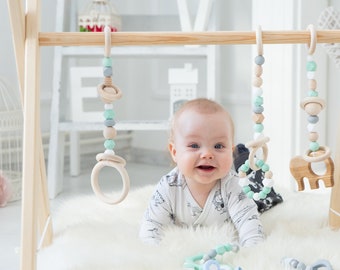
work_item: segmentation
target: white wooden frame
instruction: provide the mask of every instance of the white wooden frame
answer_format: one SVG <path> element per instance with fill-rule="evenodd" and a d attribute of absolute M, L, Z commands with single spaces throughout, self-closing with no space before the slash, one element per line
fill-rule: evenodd
<path fill-rule="evenodd" d="M 49 203 L 47 196 L 46 175 L 40 128 L 40 46 L 104 46 L 104 35 L 100 33 L 48 33 L 40 32 L 40 0 L 26 0 L 26 12 L 24 12 L 22 0 L 8 0 L 12 32 L 15 50 L 19 82 L 23 104 L 24 118 L 23 163 L 22 227 L 21 244 L 21 257 L 20 268 L 28 270 L 36 269 L 37 236 L 41 238 L 42 246 L 52 244 L 52 230 Z M 147 46 L 165 44 L 191 45 L 204 44 L 255 44 L 255 32 L 233 32 L 217 31 L 213 32 L 145 32 L 113 33 L 112 44 L 119 45 L 143 45 Z M 309 43 L 310 35 L 308 30 L 300 31 L 263 31 L 263 43 L 280 44 L 286 44 Z M 331 209 L 329 216 L 330 227 L 340 228 L 340 174 L 340 135 L 339 133 L 335 162 L 335 185 L 332 190 Z M 340 30 L 330 30 L 328 31 L 317 31 L 317 38 L 319 43 L 340 43 Z"/>

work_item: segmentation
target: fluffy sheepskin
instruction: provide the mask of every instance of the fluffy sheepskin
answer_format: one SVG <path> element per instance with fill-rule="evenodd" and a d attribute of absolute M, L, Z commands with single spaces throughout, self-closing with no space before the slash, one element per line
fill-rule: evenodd
<path fill-rule="evenodd" d="M 198 230 L 175 228 L 168 230 L 165 237 L 160 246 L 156 247 L 143 244 L 138 238 L 139 223 L 154 187 L 148 186 L 140 189 L 131 191 L 125 201 L 118 205 L 107 205 L 100 201 L 94 196 L 83 196 L 65 201 L 59 209 L 53 220 L 54 232 L 54 241 L 52 245 L 40 251 L 38 255 L 38 270 L 106 270 L 119 269 L 124 270 L 183 269 L 183 264 L 186 257 L 206 252 L 220 244 L 227 243 L 233 238 L 233 227 L 216 228 L 202 228 Z M 290 191 L 280 192 L 284 198 L 284 202 L 261 215 L 267 237 L 265 242 L 253 248 L 245 248 L 236 253 L 229 253 L 216 258 L 222 263 L 240 267 L 244 270 L 286 269 L 281 263 L 282 257 L 293 257 L 308 265 L 319 259 L 328 259 L 334 269 L 340 269 L 340 255 L 339 251 L 340 237 L 340 231 L 333 231 L 327 226 L 329 202 L 329 194 L 299 193 Z"/>

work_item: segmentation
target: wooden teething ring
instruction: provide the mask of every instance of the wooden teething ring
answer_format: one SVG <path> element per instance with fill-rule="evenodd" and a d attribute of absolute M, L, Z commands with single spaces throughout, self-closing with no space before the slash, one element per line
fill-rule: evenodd
<path fill-rule="evenodd" d="M 303 159 L 309 163 L 318 162 L 325 160 L 330 157 L 330 148 L 326 146 L 320 146 L 318 151 L 312 152 L 314 151 L 308 150 L 306 152 L 304 156 L 303 154 Z"/>
<path fill-rule="evenodd" d="M 308 54 L 310 55 L 314 54 L 316 47 L 317 42 L 317 38 L 316 31 L 314 25 L 310 24 L 309 26 L 308 24 L 307 30 L 311 31 L 310 32 L 310 43 L 311 44 L 307 45 L 308 50 Z"/>
<path fill-rule="evenodd" d="M 110 160 L 101 160 L 97 162 L 97 163 L 94 167 L 91 174 L 91 185 L 94 192 L 97 197 L 106 203 L 111 204 L 117 204 L 124 200 L 126 197 L 129 191 L 130 186 L 130 182 L 128 174 L 124 166 L 125 166 L 125 160 L 118 156 L 116 156 Z M 106 195 L 101 191 L 99 183 L 99 179 L 98 177 L 101 170 L 101 169 L 105 167 L 113 167 L 119 172 L 122 179 L 123 186 L 122 191 L 119 197 L 115 198 L 111 196 Z"/>
<path fill-rule="evenodd" d="M 260 167 L 256 166 L 255 161 L 255 156 L 256 152 L 260 149 L 262 149 L 263 155 L 262 161 L 266 162 L 268 154 L 268 148 L 266 143 L 270 140 L 269 139 L 268 137 L 264 137 L 264 138 L 253 141 L 250 142 L 245 145 L 249 150 L 249 159 L 248 157 L 249 163 L 249 167 L 254 171 L 256 171 L 260 169 Z"/>

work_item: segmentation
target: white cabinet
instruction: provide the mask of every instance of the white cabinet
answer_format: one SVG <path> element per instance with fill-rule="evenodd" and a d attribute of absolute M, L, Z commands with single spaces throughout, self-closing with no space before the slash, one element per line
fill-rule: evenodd
<path fill-rule="evenodd" d="M 216 64 L 218 46 L 212 45 L 209 46 L 136 46 L 112 47 L 113 69 L 114 69 L 113 80 L 122 82 L 123 100 L 117 102 L 116 110 L 118 110 L 122 119 L 117 121 L 116 130 L 162 130 L 167 129 L 169 114 L 169 89 L 167 77 L 168 68 L 182 67 L 185 62 L 197 64 L 199 68 L 199 84 L 198 95 L 216 99 L 217 78 L 218 70 Z M 76 66 L 81 67 L 95 65 L 100 66 L 104 48 L 98 47 L 55 47 L 54 60 L 54 73 L 50 123 L 50 139 L 48 161 L 48 182 L 50 197 L 54 198 L 62 189 L 65 134 L 70 133 L 70 151 L 71 175 L 79 175 L 79 146 L 77 140 L 79 131 L 94 130 L 101 130 L 103 126 L 100 113 L 97 122 L 76 122 L 71 120 L 70 97 L 73 91 L 79 91 L 79 89 L 71 89 L 70 68 Z M 122 18 L 122 31 L 181 31 L 181 27 L 187 27 L 192 21 L 180 21 L 176 2 L 163 0 L 123 1 L 112 1 L 115 5 Z M 78 6 L 88 1 L 58 0 L 56 12 L 57 12 L 56 31 L 77 31 L 77 16 Z M 212 6 L 212 0 L 201 0 L 202 6 L 198 6 L 198 1 L 188 1 L 188 6 L 197 10 Z M 214 28 L 214 11 L 213 9 L 209 26 L 210 30 Z M 147 99 L 156 98 L 155 106 L 146 104 Z M 146 72 L 152 72 L 151 77 L 145 78 Z M 96 83 L 92 87 L 96 92 Z M 205 19 L 201 14 L 203 23 Z M 186 2 L 182 0 L 177 3 Z"/>

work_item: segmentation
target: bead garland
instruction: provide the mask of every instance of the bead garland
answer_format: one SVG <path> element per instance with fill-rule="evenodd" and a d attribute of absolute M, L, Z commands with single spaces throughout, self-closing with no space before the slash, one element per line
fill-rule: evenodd
<path fill-rule="evenodd" d="M 105 149 L 104 153 L 99 153 L 96 157 L 97 163 L 94 167 L 91 176 L 91 184 L 95 194 L 105 202 L 111 204 L 115 204 L 121 202 L 126 197 L 129 190 L 130 182 L 129 177 L 124 167 L 126 162 L 123 158 L 115 154 L 114 149 L 116 144 L 114 140 L 117 134 L 115 127 L 115 113 L 113 109 L 113 101 L 118 100 L 123 95 L 119 88 L 113 85 L 112 80 L 112 75 L 111 42 L 111 31 L 108 26 L 104 28 L 105 38 L 105 51 L 103 61 L 102 60 L 103 68 L 104 82 L 97 87 L 98 94 L 104 105 L 104 110 L 103 114 L 104 118 L 104 124 L 103 135 L 105 140 L 104 145 Z M 99 171 L 103 168 L 108 166 L 117 169 L 121 176 L 123 181 L 123 187 L 121 195 L 118 199 L 112 198 L 101 192 L 98 180 Z"/>
<path fill-rule="evenodd" d="M 213 269 L 230 270 L 242 270 L 242 268 L 238 267 L 234 267 L 227 265 L 220 265 L 216 259 L 217 254 L 218 255 L 222 256 L 223 255 L 227 252 L 232 252 L 237 253 L 239 250 L 239 246 L 235 244 L 223 244 L 225 245 L 220 245 L 209 251 L 208 253 L 196 255 L 194 256 L 188 257 L 185 261 L 184 266 L 183 264 L 184 269 L 205 270 Z"/>
<path fill-rule="evenodd" d="M 317 65 L 314 60 L 313 56 L 315 49 L 315 44 L 314 40 L 311 40 L 311 44 L 308 49 L 308 53 L 306 61 L 306 74 L 308 82 L 308 86 L 307 97 L 302 101 L 300 105 L 303 110 L 308 114 L 307 119 L 307 130 L 309 133 L 308 137 L 310 142 L 309 145 L 309 149 L 308 153 L 311 155 L 315 155 L 316 152 L 320 150 L 320 146 L 318 142 L 319 136 L 317 130 L 317 125 L 319 121 L 318 114 L 322 111 L 325 106 L 325 101 L 321 98 L 319 96 L 317 89 L 317 82 L 315 78 L 315 74 L 317 69 Z M 314 26 L 311 25 L 308 27 L 311 31 L 311 39 L 316 38 L 313 34 L 315 30 L 314 31 Z"/>
<path fill-rule="evenodd" d="M 272 179 L 273 174 L 270 170 L 270 166 L 266 162 L 268 149 L 266 144 L 269 140 L 269 138 L 264 136 L 263 132 L 264 128 L 263 122 L 265 118 L 263 114 L 264 109 L 263 104 L 263 96 L 262 98 L 263 91 L 262 87 L 263 81 L 261 77 L 263 72 L 262 66 L 266 60 L 263 55 L 262 36 L 261 27 L 258 27 L 256 34 L 258 53 L 254 60 L 255 64 L 254 72 L 252 100 L 253 110 L 253 118 L 254 124 L 253 128 L 254 134 L 254 141 L 247 143 L 246 147 L 250 149 L 249 157 L 245 162 L 238 170 L 239 184 L 246 196 L 257 201 L 265 199 L 270 192 L 274 183 Z M 250 186 L 250 182 L 247 176 L 247 172 L 251 169 L 254 171 L 261 169 L 265 174 L 262 183 L 264 188 L 259 192 L 253 192 Z M 263 155 L 263 159 L 257 159 L 255 155 L 259 149 L 262 149 Z"/>

